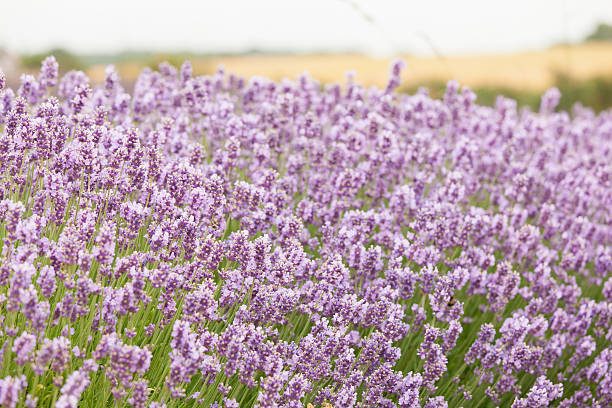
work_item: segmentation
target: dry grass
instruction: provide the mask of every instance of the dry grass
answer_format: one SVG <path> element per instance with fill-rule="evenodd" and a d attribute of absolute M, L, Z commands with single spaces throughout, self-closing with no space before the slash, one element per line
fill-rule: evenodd
<path fill-rule="evenodd" d="M 502 86 L 527 90 L 540 91 L 552 85 L 556 73 L 563 73 L 577 79 L 588 79 L 597 76 L 612 76 L 612 43 L 591 43 L 582 45 L 554 47 L 543 51 L 512 54 L 461 56 L 454 56 L 441 58 L 404 56 L 409 65 L 404 72 L 404 85 L 417 85 L 432 81 L 446 81 L 453 78 L 468 86 Z M 391 58 L 377 58 L 356 54 L 315 54 L 311 55 L 269 55 L 198 58 L 192 61 L 196 74 L 208 74 L 213 72 L 218 65 L 223 64 L 227 70 L 246 77 L 258 75 L 277 80 L 287 77 L 292 78 L 305 71 L 322 82 L 343 82 L 346 71 L 355 70 L 357 82 L 367 85 L 385 86 L 388 75 L 388 68 Z M 121 75 L 128 81 L 133 80 L 143 66 L 137 63 L 128 63 L 118 66 Z M 89 73 L 95 81 L 103 78 L 103 67 L 93 67 Z"/>

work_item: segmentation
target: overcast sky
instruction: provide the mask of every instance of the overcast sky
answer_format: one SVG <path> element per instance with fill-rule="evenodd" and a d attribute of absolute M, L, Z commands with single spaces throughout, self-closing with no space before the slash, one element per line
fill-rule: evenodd
<path fill-rule="evenodd" d="M 321 51 L 353 50 L 385 55 L 403 52 L 418 54 L 433 54 L 490 53 L 540 49 L 562 41 L 579 41 L 592 30 L 598 22 L 612 22 L 612 0 L 300 0 L 0 0 L 0 47 L 20 53 L 43 51 L 59 46 L 73 51 L 89 53 L 140 50 L 211 52 L 233 52 L 256 48 L 270 50 Z"/>

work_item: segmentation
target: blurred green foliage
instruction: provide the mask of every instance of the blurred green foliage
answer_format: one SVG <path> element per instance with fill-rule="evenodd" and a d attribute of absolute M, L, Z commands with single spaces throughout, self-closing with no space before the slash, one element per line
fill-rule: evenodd
<path fill-rule="evenodd" d="M 602 23 L 598 24 L 594 31 L 586 37 L 586 41 L 608 41 L 612 40 L 612 25 Z"/>
<path fill-rule="evenodd" d="M 597 77 L 586 80 L 577 80 L 565 74 L 558 73 L 555 77 L 554 85 L 561 91 L 562 97 L 557 110 L 570 110 L 575 103 L 579 102 L 584 106 L 592 108 L 596 112 L 612 108 L 612 77 Z M 498 95 L 502 95 L 509 98 L 515 99 L 520 107 L 526 106 L 535 111 L 539 109 L 541 93 L 533 91 L 504 87 L 493 87 L 477 87 L 472 89 L 478 96 L 477 102 L 482 105 L 493 106 Z M 446 88 L 446 82 L 434 81 L 422 85 L 429 90 L 431 96 L 435 98 L 442 98 Z M 419 87 L 403 87 L 400 92 L 415 93 Z"/>
<path fill-rule="evenodd" d="M 575 103 L 580 101 L 583 105 L 591 107 L 597 111 L 608 109 L 612 107 L 612 77 L 597 77 L 592 79 L 581 81 L 577 81 L 566 75 L 557 75 L 557 86 L 563 95 L 559 106 L 560 109 L 570 109 Z"/>
<path fill-rule="evenodd" d="M 82 59 L 82 58 L 62 48 L 55 48 L 43 53 L 41 53 L 24 55 L 20 57 L 20 63 L 23 68 L 35 70 L 40 68 L 42 62 L 47 56 L 51 55 L 55 56 L 56 60 L 58 61 L 61 72 L 66 72 L 70 70 L 82 70 L 86 68 L 87 64 Z"/>

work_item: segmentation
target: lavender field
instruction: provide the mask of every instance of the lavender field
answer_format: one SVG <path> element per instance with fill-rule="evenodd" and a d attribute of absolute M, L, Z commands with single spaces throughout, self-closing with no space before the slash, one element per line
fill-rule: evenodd
<path fill-rule="evenodd" d="M 58 63 L 49 56 L 37 76 L 23 74 L 19 89 L 9 89 L 0 75 L 0 407 L 129 407 L 138 408 L 335 407 L 432 408 L 455 407 L 612 407 L 612 109 L 598 114 L 578 105 L 570 112 L 555 111 L 561 95 L 554 87 L 543 95 L 539 112 L 523 109 L 510 99 L 499 97 L 494 108 L 479 105 L 473 92 L 449 81 L 443 100 L 430 99 L 425 89 L 413 95 L 397 93 L 403 62 L 393 62 L 385 89 L 361 87 L 349 73 L 344 84 L 323 84 L 307 76 L 275 82 L 262 77 L 242 78 L 220 69 L 212 76 L 194 77 L 188 61 L 178 69 L 168 64 L 143 71 L 129 94 L 111 65 L 102 84 L 94 84 L 79 70 L 58 78 Z"/>

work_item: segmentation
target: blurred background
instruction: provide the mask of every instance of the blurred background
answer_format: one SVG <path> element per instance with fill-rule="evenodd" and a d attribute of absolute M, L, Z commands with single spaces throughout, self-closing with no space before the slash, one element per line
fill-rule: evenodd
<path fill-rule="evenodd" d="M 496 96 L 501 93 L 535 109 L 543 91 L 555 84 L 563 93 L 561 108 L 566 109 L 578 100 L 598 111 L 612 107 L 612 0 L 516 0 L 512 1 L 468 0 L 457 1 L 369 0 L 236 0 L 214 1 L 192 0 L 114 0 L 96 1 L 74 0 L 0 0 L 0 70 L 4 71 L 11 86 L 17 87 L 21 72 L 37 71 L 43 58 L 52 53 L 58 60 L 62 71 L 77 69 L 85 71 L 93 81 L 103 81 L 105 65 L 115 64 L 126 86 L 130 87 L 143 67 L 155 67 L 163 60 L 179 66 L 185 58 L 191 60 L 196 74 L 211 74 L 222 63 L 228 71 L 248 77 L 258 75 L 277 80 L 306 72 L 323 83 L 342 82 L 347 71 L 355 71 L 357 81 L 367 85 L 385 86 L 389 62 L 400 55 L 409 63 L 403 74 L 402 92 L 413 92 L 420 86 L 428 87 L 433 96 L 440 96 L 447 81 L 453 78 L 476 91 L 481 104 L 492 104 Z"/>

